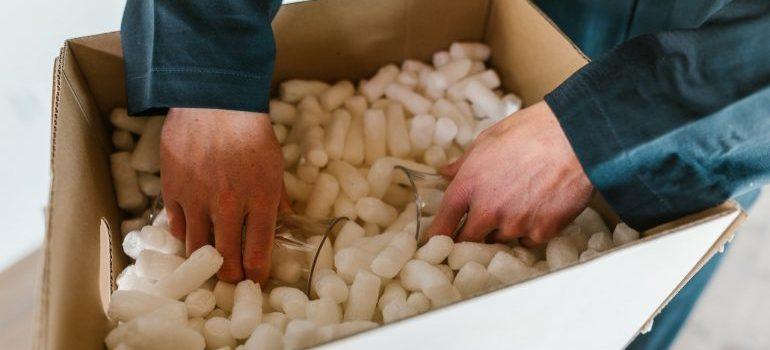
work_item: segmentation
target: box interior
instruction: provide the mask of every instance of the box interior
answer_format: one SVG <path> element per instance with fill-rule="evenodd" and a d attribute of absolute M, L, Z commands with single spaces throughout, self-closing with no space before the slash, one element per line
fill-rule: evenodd
<path fill-rule="evenodd" d="M 114 32 L 68 40 L 55 64 L 52 121 L 51 189 L 46 234 L 44 281 L 37 348 L 49 349 L 101 349 L 103 337 L 113 325 L 106 317 L 105 310 L 116 276 L 128 262 L 121 249 L 120 222 L 124 215 L 117 207 L 111 181 L 109 159 L 112 148 L 108 115 L 114 107 L 125 105 L 124 73 L 119 33 Z M 290 78 L 319 79 L 331 82 L 343 78 L 357 80 L 371 76 L 381 66 L 413 58 L 429 61 L 433 52 L 447 47 L 454 41 L 486 41 L 493 49 L 492 64 L 500 73 L 504 89 L 520 94 L 526 106 L 536 102 L 589 60 L 534 6 L 526 0 L 465 1 L 461 0 L 319 0 L 284 5 L 273 24 L 277 43 L 277 59 L 274 84 Z M 609 223 L 617 220 L 598 198 L 596 204 Z"/>

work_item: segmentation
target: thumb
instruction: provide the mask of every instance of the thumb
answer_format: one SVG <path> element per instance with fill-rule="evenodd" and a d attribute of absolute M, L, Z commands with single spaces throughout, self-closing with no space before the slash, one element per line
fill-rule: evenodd
<path fill-rule="evenodd" d="M 464 214 L 468 211 L 468 198 L 465 194 L 466 192 L 458 190 L 458 186 L 456 182 L 452 182 L 445 193 L 438 211 L 431 225 L 427 231 L 427 238 L 437 235 L 444 235 L 451 236 L 457 227 Z"/>

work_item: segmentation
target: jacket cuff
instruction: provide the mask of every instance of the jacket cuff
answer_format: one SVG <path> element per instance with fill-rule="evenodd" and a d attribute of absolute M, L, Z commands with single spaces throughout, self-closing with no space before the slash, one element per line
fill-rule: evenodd
<path fill-rule="evenodd" d="M 201 108 L 210 108 L 267 113 L 269 109 L 269 95 L 271 80 L 271 75 L 259 75 L 243 74 L 238 72 L 183 68 L 175 69 L 164 68 L 151 70 L 147 75 L 127 78 L 128 114 L 133 115 L 155 115 L 165 113 L 170 107 Z"/>

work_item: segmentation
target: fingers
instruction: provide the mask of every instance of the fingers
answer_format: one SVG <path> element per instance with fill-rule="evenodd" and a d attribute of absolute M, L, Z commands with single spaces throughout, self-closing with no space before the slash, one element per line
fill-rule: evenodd
<path fill-rule="evenodd" d="M 169 221 L 169 228 L 172 235 L 176 238 L 183 242 L 187 241 L 185 240 L 185 220 L 184 213 L 181 207 L 177 202 L 169 199 L 165 206 Z"/>
<path fill-rule="evenodd" d="M 257 207 L 252 208 L 246 219 L 246 238 L 245 240 L 243 265 L 247 277 L 252 280 L 259 283 L 263 283 L 267 280 L 270 270 L 270 266 L 277 212 L 277 207 Z"/>
<path fill-rule="evenodd" d="M 456 241 L 463 242 L 461 241 L 482 242 L 488 234 L 497 228 L 498 223 L 494 211 L 490 210 L 482 206 L 473 206 L 469 212 L 467 220 L 463 228 L 456 238 Z"/>
<path fill-rule="evenodd" d="M 493 232 L 490 238 L 495 242 L 509 242 L 514 240 L 523 235 L 523 231 L 517 223 L 509 220 L 505 220 L 499 224 L 497 230 Z"/>
<path fill-rule="evenodd" d="M 214 239 L 216 248 L 223 257 L 223 263 L 217 275 L 218 279 L 231 283 L 236 283 L 242 280 L 244 276 L 242 264 L 242 237 L 243 219 L 242 212 L 228 208 L 220 209 L 214 216 Z"/>
<path fill-rule="evenodd" d="M 191 209 L 185 211 L 186 231 L 185 243 L 187 256 L 188 256 L 199 248 L 210 243 L 211 235 L 210 237 L 211 223 L 209 217 L 204 211 Z"/>
<path fill-rule="evenodd" d="M 451 236 L 457 227 L 462 217 L 466 212 L 468 208 L 468 201 L 469 197 L 466 191 L 462 189 L 456 182 L 451 182 L 444 196 L 439 209 L 428 231 L 427 238 L 437 235 L 444 235 Z"/>

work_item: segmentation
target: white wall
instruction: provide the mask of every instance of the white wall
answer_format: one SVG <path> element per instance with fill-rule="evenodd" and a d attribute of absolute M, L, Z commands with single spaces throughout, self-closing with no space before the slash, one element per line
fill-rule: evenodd
<path fill-rule="evenodd" d="M 69 38 L 119 29 L 124 0 L 4 0 L 0 6 L 0 88 L 0 270 L 41 244 L 44 233 L 44 207 L 48 199 L 49 176 L 49 135 L 51 83 L 53 61 L 65 39 Z"/>

